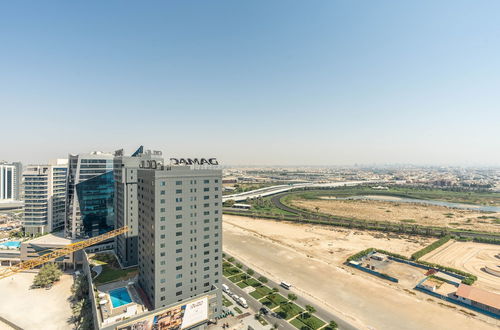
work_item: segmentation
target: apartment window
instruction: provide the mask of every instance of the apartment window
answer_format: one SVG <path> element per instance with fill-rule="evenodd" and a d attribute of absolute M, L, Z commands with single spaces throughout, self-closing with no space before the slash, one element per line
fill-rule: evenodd
<path fill-rule="evenodd" d="M 163 195 L 167 194 L 166 193 L 166 191 L 165 190 L 161 190 L 160 194 Z"/>
<path fill-rule="evenodd" d="M 176 226 L 176 228 L 181 228 L 182 227 L 182 223 L 177 223 Z"/>
<path fill-rule="evenodd" d="M 182 193 L 182 189 L 177 189 L 176 192 L 176 194 L 181 194 Z"/>
<path fill-rule="evenodd" d="M 176 215 L 176 219 L 182 219 L 182 215 Z"/>
<path fill-rule="evenodd" d="M 204 211 L 204 215 L 208 215 L 211 213 L 208 211 Z"/>
<path fill-rule="evenodd" d="M 209 198 L 209 197 L 207 194 L 205 197 L 204 195 L 204 200 L 208 200 Z"/>
<path fill-rule="evenodd" d="M 182 278 L 182 274 L 177 274 L 176 277 L 176 279 L 178 279 Z"/>
<path fill-rule="evenodd" d="M 165 244 L 163 243 L 161 243 L 160 246 L 160 248 L 165 248 Z"/>
<path fill-rule="evenodd" d="M 181 257 L 177 257 L 176 260 L 176 262 L 178 262 L 182 261 L 183 258 Z"/>
<path fill-rule="evenodd" d="M 182 185 L 182 181 L 176 181 L 176 185 Z"/>
<path fill-rule="evenodd" d="M 176 243 L 176 245 L 181 245 L 182 244 L 182 240 L 177 240 Z"/>
<path fill-rule="evenodd" d="M 210 268 L 211 267 L 208 266 L 204 267 L 204 271 L 208 271 Z"/>
<path fill-rule="evenodd" d="M 176 209 L 176 211 L 181 211 L 182 210 L 182 206 L 177 206 Z"/>
<path fill-rule="evenodd" d="M 176 198 L 176 202 L 182 202 L 182 198 Z"/>
<path fill-rule="evenodd" d="M 182 265 L 178 265 L 180 266 L 176 266 L 176 270 L 181 270 L 182 269 Z"/>
<path fill-rule="evenodd" d="M 164 213 L 165 212 L 165 208 L 160 208 L 160 212 Z"/>
<path fill-rule="evenodd" d="M 166 282 L 166 279 L 162 278 L 161 280 L 160 278 L 160 283 L 162 283 L 162 284 Z"/>
<path fill-rule="evenodd" d="M 165 202 L 165 199 L 161 199 L 160 202 L 161 204 L 165 204 L 166 200 Z"/>
<path fill-rule="evenodd" d="M 161 235 L 160 236 L 161 239 L 165 239 L 165 234 L 163 234 Z"/>
<path fill-rule="evenodd" d="M 180 292 L 176 292 L 176 296 L 182 295 L 182 291 L 178 291 Z"/>
<path fill-rule="evenodd" d="M 160 216 L 160 221 L 164 222 L 165 221 L 165 217 L 163 215 L 161 218 Z"/>
<path fill-rule="evenodd" d="M 209 261 L 208 257 L 207 259 L 204 259 L 204 263 L 208 263 Z"/>
<path fill-rule="evenodd" d="M 209 235 L 204 235 L 204 239 L 209 239 Z"/>
<path fill-rule="evenodd" d="M 209 180 L 204 180 L 204 184 L 208 184 L 209 182 Z"/>
<path fill-rule="evenodd" d="M 204 227 L 204 231 L 209 231 L 209 227 Z"/>
<path fill-rule="evenodd" d="M 165 186 L 166 184 L 166 182 L 165 181 L 161 181 L 160 184 L 160 186 Z M 141 181 L 142 181 L 142 180 L 141 179 Z"/>
<path fill-rule="evenodd" d="M 209 223 L 209 219 L 204 219 L 204 223 Z"/>
<path fill-rule="evenodd" d="M 214 182 L 217 183 L 220 181 L 217 179 L 216 178 Z"/>
<path fill-rule="evenodd" d="M 165 225 L 164 225 L 160 226 L 161 231 L 162 230 L 165 230 L 166 226 L 165 228 Z"/>
<path fill-rule="evenodd" d="M 217 191 L 219 190 L 219 187 L 215 187 L 214 190 Z"/>
<path fill-rule="evenodd" d="M 182 232 L 176 232 L 176 236 L 182 236 Z"/>
<path fill-rule="evenodd" d="M 209 187 L 205 187 L 204 190 L 204 192 L 209 192 Z"/>

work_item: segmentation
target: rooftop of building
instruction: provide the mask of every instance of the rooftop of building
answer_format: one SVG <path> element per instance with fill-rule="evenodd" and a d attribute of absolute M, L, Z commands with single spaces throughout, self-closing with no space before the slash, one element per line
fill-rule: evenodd
<path fill-rule="evenodd" d="M 68 238 L 65 236 L 63 231 L 59 231 L 61 232 L 56 232 L 44 235 L 30 240 L 22 243 L 29 243 L 45 245 L 54 245 L 63 246 L 68 245 L 82 240 L 84 239 L 76 239 Z"/>
<path fill-rule="evenodd" d="M 489 306 L 493 307 L 500 310 L 500 295 L 495 293 L 491 292 L 475 287 L 470 286 L 465 284 L 461 284 L 458 289 L 456 293 L 457 296 L 464 298 Z"/>

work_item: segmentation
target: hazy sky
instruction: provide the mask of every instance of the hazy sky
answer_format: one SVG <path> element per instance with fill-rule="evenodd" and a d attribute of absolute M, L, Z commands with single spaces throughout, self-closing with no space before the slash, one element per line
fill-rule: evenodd
<path fill-rule="evenodd" d="M 34 162 L 94 150 L 112 151 L 123 147 L 130 153 L 140 144 L 163 151 L 167 156 L 216 157 L 224 164 L 347 164 L 362 163 L 479 164 L 500 165 L 500 1 L 292 1 L 100 1 L 3 1 L 0 5 L 0 159 Z"/>

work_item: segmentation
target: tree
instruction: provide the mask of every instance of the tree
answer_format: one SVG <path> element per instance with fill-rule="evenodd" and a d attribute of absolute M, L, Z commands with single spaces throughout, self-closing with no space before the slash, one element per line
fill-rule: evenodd
<path fill-rule="evenodd" d="M 306 305 L 305 307 L 308 312 L 312 313 L 316 312 L 315 308 L 314 307 L 310 305 Z"/>
<path fill-rule="evenodd" d="M 289 295 L 288 293 L 288 299 L 292 301 L 298 300 L 297 299 L 298 297 L 294 294 L 290 293 Z"/>
<path fill-rule="evenodd" d="M 234 206 L 235 202 L 234 200 L 230 199 L 231 200 L 226 200 L 228 201 L 224 202 L 225 206 L 230 207 Z"/>
<path fill-rule="evenodd" d="M 236 260 L 232 257 L 229 257 L 228 259 L 229 263 L 230 261 L 231 263 L 235 261 Z"/>
<path fill-rule="evenodd" d="M 318 206 L 317 207 L 316 205 L 315 209 L 318 214 L 320 209 Z"/>
<path fill-rule="evenodd" d="M 254 272 L 252 269 L 248 268 L 247 270 L 247 274 L 251 276 L 255 273 Z"/>
<path fill-rule="evenodd" d="M 328 327 L 329 329 L 334 330 L 338 328 L 338 324 L 336 322 L 332 320 L 331 322 L 330 320 Z"/>
<path fill-rule="evenodd" d="M 276 293 L 277 292 L 279 292 L 279 289 L 277 287 L 274 287 L 273 289 L 272 287 L 272 291 Z"/>
<path fill-rule="evenodd" d="M 62 275 L 62 271 L 59 268 L 55 263 L 49 263 L 45 265 L 44 265 L 36 276 L 35 276 L 33 284 L 36 286 L 42 287 L 46 287 L 51 284 L 59 280 L 61 275 Z"/>
<path fill-rule="evenodd" d="M 236 263 L 236 266 L 241 269 L 243 266 L 241 263 Z"/>
<path fill-rule="evenodd" d="M 262 276 L 261 276 L 257 279 L 262 283 L 267 283 L 268 281 L 268 279 L 266 277 Z"/>

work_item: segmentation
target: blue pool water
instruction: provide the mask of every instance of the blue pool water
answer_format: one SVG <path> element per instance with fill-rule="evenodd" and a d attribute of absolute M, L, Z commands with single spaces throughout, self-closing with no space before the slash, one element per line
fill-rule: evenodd
<path fill-rule="evenodd" d="M 126 287 L 122 287 L 122 288 L 115 289 L 108 292 L 110 296 L 113 308 L 116 308 L 126 304 L 128 304 L 132 302 L 132 300 Z"/>
<path fill-rule="evenodd" d="M 21 242 L 22 241 L 10 241 L 8 242 L 0 243 L 1 246 L 12 247 L 20 248 Z"/>

